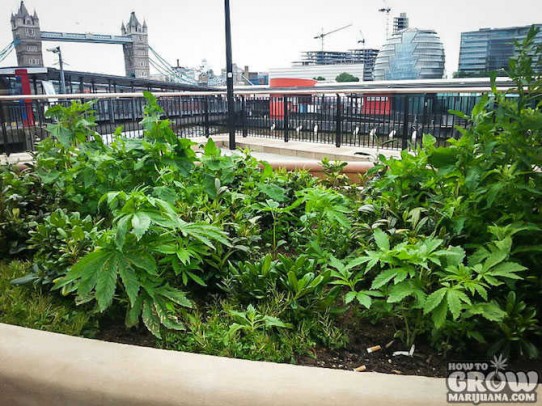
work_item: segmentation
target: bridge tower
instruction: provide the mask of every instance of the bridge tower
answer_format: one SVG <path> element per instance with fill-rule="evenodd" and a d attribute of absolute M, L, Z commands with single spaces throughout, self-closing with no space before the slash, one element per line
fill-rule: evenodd
<path fill-rule="evenodd" d="M 131 38 L 133 42 L 128 44 L 123 44 L 124 56 L 125 62 L 126 76 L 138 78 L 148 78 L 150 74 L 148 40 L 147 26 L 145 20 L 142 25 L 139 22 L 134 12 L 132 12 L 129 20 L 126 26 L 122 22 L 121 31 L 123 36 L 127 36 Z"/>
<path fill-rule="evenodd" d="M 36 12 L 31 16 L 22 0 L 21 1 L 19 9 L 17 13 L 11 15 L 11 25 L 17 58 L 18 66 L 23 67 L 43 67 L 43 60 L 41 34 L 39 19 Z"/>

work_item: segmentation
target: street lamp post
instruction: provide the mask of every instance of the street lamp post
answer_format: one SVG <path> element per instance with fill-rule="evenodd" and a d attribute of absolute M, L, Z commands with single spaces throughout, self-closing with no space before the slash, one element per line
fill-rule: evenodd
<path fill-rule="evenodd" d="M 66 87 L 64 69 L 62 55 L 60 46 L 56 46 L 58 47 L 48 49 L 48 51 L 52 52 L 53 53 L 58 54 L 59 61 L 60 75 L 60 88 L 61 94 L 66 94 Z"/>
<path fill-rule="evenodd" d="M 233 87 L 234 83 L 232 57 L 231 34 L 230 9 L 230 4 L 229 0 L 225 0 L 225 26 L 226 48 L 226 71 L 227 93 L 228 114 L 229 146 L 230 150 L 236 150 L 235 129 L 235 113 L 234 92 Z"/>

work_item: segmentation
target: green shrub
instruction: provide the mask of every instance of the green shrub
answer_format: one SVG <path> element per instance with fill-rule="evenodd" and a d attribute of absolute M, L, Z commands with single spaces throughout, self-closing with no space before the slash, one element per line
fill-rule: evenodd
<path fill-rule="evenodd" d="M 540 98 L 542 79 L 534 77 L 530 61 L 535 33 L 532 29 L 517 57 L 511 64 L 511 77 L 518 86 L 513 96 L 495 91 L 482 97 L 470 116 L 460 115 L 469 121 L 467 128 L 458 128 L 462 135 L 459 139 L 451 139 L 447 147 L 437 147 L 435 138 L 424 134 L 422 146 L 412 154 L 404 150 L 399 159 L 381 157 L 362 196 L 357 235 L 361 243 L 357 253 L 361 258 L 357 260 L 358 272 L 352 272 L 348 281 L 354 280 L 363 290 L 352 288 L 346 297 L 348 302 L 355 298 L 366 307 L 371 304 L 367 292 L 379 291 L 382 295 L 377 310 L 402 322 L 403 326 L 398 332 L 408 345 L 413 343 L 417 335 L 432 336 L 434 345 L 449 349 L 452 341 L 461 349 L 470 340 L 495 344 L 490 351 L 503 350 L 511 353 L 509 346 L 513 342 L 520 346 L 519 354 L 533 357 L 537 355 L 532 342 L 538 321 L 542 280 L 538 271 L 541 264 L 542 228 L 542 182 L 540 146 L 542 142 L 542 112 Z M 522 305 L 509 305 L 516 292 L 521 292 Z"/>
<path fill-rule="evenodd" d="M 396 335 L 408 346 L 423 340 L 440 352 L 481 350 L 535 358 L 540 316 L 542 223 L 542 154 L 542 107 L 540 100 L 542 81 L 534 76 L 529 58 L 534 55 L 532 31 L 511 64 L 511 77 L 519 87 L 513 95 L 494 91 L 482 98 L 469 116 L 461 115 L 469 126 L 458 129 L 462 136 L 439 148 L 433 136 L 424 133 L 422 144 L 414 152 L 403 151 L 400 159 L 382 157 L 367 177 L 363 190 L 349 187 L 340 163 L 323 162 L 327 177 L 320 182 L 305 172 L 273 171 L 247 154 L 226 157 L 210 139 L 197 157 L 192 141 L 177 137 L 153 96 L 147 93 L 142 139 L 123 139 L 120 129 L 111 145 L 104 145 L 95 128 L 91 103 L 49 109 L 51 136 L 39 143 L 35 166 L 23 173 L 9 167 L 1 172 L 0 240 L 12 242 L 11 253 L 32 247 L 35 266 L 33 278 L 45 283 L 54 282 L 54 289 L 75 298 L 76 303 L 98 312 L 125 311 L 127 328 L 142 322 L 164 347 L 253 359 L 290 360 L 320 344 L 332 348 L 344 346 L 348 324 L 359 326 L 358 321 L 338 316 L 347 311 L 373 321 L 385 319 L 397 327 Z"/>
<path fill-rule="evenodd" d="M 68 269 L 93 248 L 93 242 L 98 240 L 100 235 L 98 228 L 99 224 L 89 215 L 82 219 L 78 212 L 69 213 L 62 209 L 58 209 L 46 216 L 39 223 L 35 222 L 31 226 L 30 236 L 28 243 L 29 248 L 34 251 L 32 272 L 21 278 L 16 279 L 12 283 L 21 284 L 30 282 L 42 284 L 52 284 L 54 280 L 65 275 Z"/>
<path fill-rule="evenodd" d="M 44 190 L 42 183 L 32 168 L 24 169 L 10 165 L 0 166 L 0 258 L 25 254 L 29 254 L 29 248 L 27 242 L 32 228 L 36 221 L 40 221 L 47 213 L 53 202 Z"/>
<path fill-rule="evenodd" d="M 91 336 L 95 333 L 97 326 L 96 320 L 92 312 L 87 308 L 77 308 L 72 300 L 53 296 L 39 287 L 30 286 L 15 286 L 11 284 L 11 280 L 22 276 L 29 271 L 29 263 L 15 261 L 10 263 L 0 262 L 0 322 L 41 330 L 78 336 Z"/>

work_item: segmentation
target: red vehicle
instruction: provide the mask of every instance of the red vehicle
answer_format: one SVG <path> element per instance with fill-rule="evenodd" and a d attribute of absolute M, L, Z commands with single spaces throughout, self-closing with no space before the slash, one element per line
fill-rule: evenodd
<path fill-rule="evenodd" d="M 18 93 L 22 95 L 28 95 L 32 94 L 28 73 L 26 69 L 16 69 L 15 74 L 18 86 Z M 19 101 L 21 105 L 21 113 L 22 117 L 23 127 L 31 127 L 35 125 L 34 116 L 32 106 L 32 101 L 28 99 Z"/>
<path fill-rule="evenodd" d="M 363 99 L 362 114 L 367 115 L 388 115 L 391 113 L 392 105 L 392 99 L 389 94 L 372 94 L 368 95 L 364 95 Z"/>
<path fill-rule="evenodd" d="M 270 88 L 312 88 L 318 81 L 310 79 L 288 78 L 274 78 L 270 80 Z M 283 95 L 279 94 L 273 94 L 270 98 L 270 118 L 283 119 L 284 117 L 284 108 Z M 298 106 L 292 102 L 288 102 L 288 112 L 298 112 Z M 298 101 L 300 96 L 304 94 L 298 95 L 292 94 L 288 96 L 293 100 Z"/>

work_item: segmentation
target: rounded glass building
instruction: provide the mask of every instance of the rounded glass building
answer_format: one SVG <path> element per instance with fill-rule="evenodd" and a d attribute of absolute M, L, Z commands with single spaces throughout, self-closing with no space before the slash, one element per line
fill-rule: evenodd
<path fill-rule="evenodd" d="M 373 76 L 375 80 L 404 80 L 427 79 L 442 79 L 444 75 L 445 55 L 443 45 L 437 33 L 433 30 L 421 30 L 412 28 L 395 33 L 388 39 L 376 58 Z"/>

